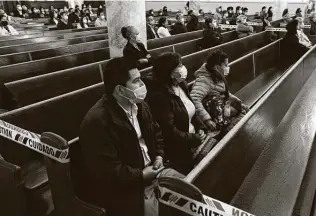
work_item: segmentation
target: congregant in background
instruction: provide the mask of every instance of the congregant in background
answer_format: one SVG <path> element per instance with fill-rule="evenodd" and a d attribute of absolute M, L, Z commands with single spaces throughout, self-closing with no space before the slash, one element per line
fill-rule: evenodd
<path fill-rule="evenodd" d="M 316 14 L 315 12 L 313 13 L 312 14 L 310 18 L 310 23 L 311 27 L 310 30 L 310 35 L 316 35 Z"/>
<path fill-rule="evenodd" d="M 285 24 L 287 24 L 291 22 L 292 20 L 292 18 L 290 17 L 288 9 L 285 9 L 282 14 L 282 17 L 283 21 L 281 21 Z"/>
<path fill-rule="evenodd" d="M 261 19 L 262 19 L 266 18 L 267 15 L 266 6 L 263 6 L 261 11 L 260 14 Z"/>
<path fill-rule="evenodd" d="M 247 16 L 248 14 L 248 8 L 246 7 L 245 6 L 242 10 L 242 15 Z"/>
<path fill-rule="evenodd" d="M 271 22 L 273 21 L 273 8 L 271 7 L 269 7 L 267 15 L 267 19 Z"/>
<path fill-rule="evenodd" d="M 17 17 L 24 18 L 21 4 L 18 3 L 16 6 L 16 11 L 15 9 L 14 16 Z"/>
<path fill-rule="evenodd" d="M 147 31 L 147 40 L 159 38 L 159 37 L 156 31 L 155 26 L 155 21 L 153 17 L 154 16 L 149 15 L 148 17 L 147 15 L 146 33 Z"/>
<path fill-rule="evenodd" d="M 233 7 L 229 6 L 228 8 L 227 6 L 228 17 L 231 18 L 235 15 L 234 14 Z"/>
<path fill-rule="evenodd" d="M 299 8 L 296 10 L 295 17 L 295 18 L 299 17 L 303 17 L 301 8 Z"/>
<path fill-rule="evenodd" d="M 107 25 L 107 21 L 105 17 L 105 15 L 103 11 L 104 10 L 100 11 L 99 11 L 97 15 L 97 18 L 95 22 L 95 27 L 106 27 Z"/>
<path fill-rule="evenodd" d="M 68 23 L 68 14 L 66 12 L 62 12 L 60 15 L 61 18 L 60 19 L 57 25 L 57 29 L 59 30 L 63 30 L 71 28 Z"/>
<path fill-rule="evenodd" d="M 172 32 L 171 30 L 172 35 L 175 35 L 185 33 L 188 31 L 184 23 L 184 18 L 182 13 L 177 13 L 176 16 L 176 22 L 172 27 Z"/>
<path fill-rule="evenodd" d="M 57 25 L 59 21 L 58 16 L 58 15 L 57 11 L 53 10 L 50 14 L 49 25 Z"/>
<path fill-rule="evenodd" d="M 222 21 L 222 7 L 221 6 L 216 8 L 216 12 L 214 16 L 214 17 L 217 21 L 217 23 L 221 23 Z"/>
<path fill-rule="evenodd" d="M 8 24 L 8 19 L 6 14 L 0 14 L 0 36 L 6 36 L 15 35 L 19 35 L 19 34 L 14 28 L 14 27 Z"/>
<path fill-rule="evenodd" d="M 166 17 L 161 17 L 158 22 L 158 28 L 157 33 L 160 38 L 167 37 L 171 36 L 171 35 L 168 29 L 167 28 L 167 23 L 168 25 Z"/>

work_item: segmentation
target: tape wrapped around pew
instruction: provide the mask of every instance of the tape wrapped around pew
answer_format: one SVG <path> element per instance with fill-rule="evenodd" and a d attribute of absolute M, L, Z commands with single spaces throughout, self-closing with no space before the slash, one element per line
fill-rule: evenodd
<path fill-rule="evenodd" d="M 0 120 L 0 136 L 9 139 L 30 149 L 48 157 L 61 163 L 67 163 L 69 162 L 69 158 L 68 149 L 60 150 L 54 147 L 48 145 L 40 141 L 40 135 L 26 130 L 6 122 L 2 120 Z"/>
<path fill-rule="evenodd" d="M 199 202 L 178 193 L 167 188 L 158 186 L 160 194 L 159 198 L 159 202 L 165 205 L 176 209 L 190 215 L 195 216 L 211 216 L 215 215 L 220 216 L 254 216 L 254 215 L 220 201 L 204 195 L 203 196 L 205 203 Z"/>

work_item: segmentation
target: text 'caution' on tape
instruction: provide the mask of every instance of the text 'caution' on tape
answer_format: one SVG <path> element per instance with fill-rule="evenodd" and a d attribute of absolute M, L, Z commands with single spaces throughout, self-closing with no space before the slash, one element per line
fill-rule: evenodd
<path fill-rule="evenodd" d="M 254 215 L 229 205 L 220 201 L 214 199 L 207 196 L 203 195 L 204 200 L 206 204 L 194 200 L 178 193 L 163 187 L 159 187 L 160 195 L 159 202 L 167 206 L 169 206 L 193 216 L 254 216 Z"/>
<path fill-rule="evenodd" d="M 2 120 L 0 120 L 0 136 L 9 139 L 30 149 L 48 157 L 62 163 L 67 163 L 69 162 L 69 158 L 68 149 L 62 150 L 56 149 L 58 148 L 53 147 L 41 142 L 40 139 L 40 135 L 23 129 L 11 124 L 6 122 Z"/>

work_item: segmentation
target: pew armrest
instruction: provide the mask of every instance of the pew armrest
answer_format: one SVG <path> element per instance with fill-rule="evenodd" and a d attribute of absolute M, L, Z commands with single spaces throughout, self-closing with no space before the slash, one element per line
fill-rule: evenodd
<path fill-rule="evenodd" d="M 99 207 L 85 202 L 81 200 L 77 197 L 76 196 L 74 201 L 75 203 L 75 208 L 77 209 L 81 216 L 106 216 L 106 212 L 104 208 Z"/>

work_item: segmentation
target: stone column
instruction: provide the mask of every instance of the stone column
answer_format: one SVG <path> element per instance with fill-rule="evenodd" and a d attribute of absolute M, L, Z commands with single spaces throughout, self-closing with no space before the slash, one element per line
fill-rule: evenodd
<path fill-rule="evenodd" d="M 278 20 L 282 18 L 282 14 L 284 10 L 284 9 L 288 8 L 288 0 L 274 0 L 274 4 L 273 7 L 274 11 L 274 15 L 273 20 Z M 291 11 L 290 10 L 290 15 L 293 15 Z M 295 11 L 294 12 L 295 14 Z"/>
<path fill-rule="evenodd" d="M 81 6 L 84 2 L 84 0 L 70 0 L 66 1 L 68 2 L 68 7 L 71 8 L 75 8 L 75 7 L 77 4 L 80 8 L 81 10 Z"/>
<path fill-rule="evenodd" d="M 110 58 L 121 56 L 123 55 L 123 49 L 127 41 L 122 37 L 121 32 L 121 28 L 124 26 L 132 25 L 136 27 L 139 31 L 141 40 L 146 47 L 147 45 L 146 22 L 145 0 L 125 0 L 123 1 L 106 1 L 107 20 L 108 26 L 109 43 L 110 53 Z"/>

